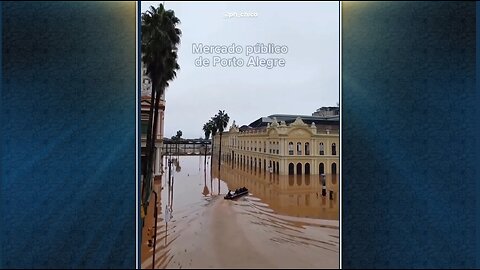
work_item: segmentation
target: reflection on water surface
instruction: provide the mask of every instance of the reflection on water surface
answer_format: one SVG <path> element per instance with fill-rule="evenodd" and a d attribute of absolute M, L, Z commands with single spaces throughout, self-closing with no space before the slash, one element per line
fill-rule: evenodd
<path fill-rule="evenodd" d="M 159 193 L 156 254 L 155 259 L 155 268 L 214 267 L 266 267 L 270 268 L 291 267 L 337 268 L 339 260 L 338 199 L 338 178 L 334 175 L 326 175 L 324 181 L 320 175 L 282 176 L 267 173 L 241 170 L 226 164 L 222 165 L 220 175 L 215 159 L 213 167 L 218 169 L 210 175 L 210 158 L 205 162 L 204 157 L 189 156 L 178 158 L 164 168 L 165 174 L 161 182 L 157 182 Z M 233 201 L 222 199 L 228 191 L 244 186 L 249 189 L 250 194 Z M 141 252 L 149 253 L 142 262 L 142 268 L 152 268 L 153 246 Z M 169 171 L 171 176 L 168 181 Z"/>

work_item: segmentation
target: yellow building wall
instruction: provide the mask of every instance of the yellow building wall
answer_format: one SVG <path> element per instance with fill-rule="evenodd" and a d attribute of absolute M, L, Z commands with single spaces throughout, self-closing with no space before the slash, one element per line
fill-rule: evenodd
<path fill-rule="evenodd" d="M 289 175 L 289 164 L 293 163 L 294 167 L 293 174 L 305 174 L 308 166 L 311 168 L 309 174 L 320 174 L 320 164 L 324 163 L 324 174 L 339 174 L 340 170 L 339 165 L 339 134 L 338 130 L 327 130 L 324 126 L 306 125 L 299 117 L 295 122 L 288 125 L 281 123 L 274 122 L 266 128 L 249 131 L 240 132 L 236 126 L 230 127 L 229 131 L 222 134 L 222 161 L 233 162 L 237 165 L 243 166 L 248 169 L 252 169 L 260 171 L 268 170 L 271 161 L 274 174 L 285 175 Z M 214 155 L 218 156 L 220 137 L 218 133 L 214 138 Z M 324 144 L 324 154 L 320 155 L 320 143 Z M 291 155 L 289 144 L 293 143 L 293 155 Z M 301 164 L 301 172 L 297 168 L 297 164 Z M 297 143 L 301 148 L 300 152 L 297 151 Z M 308 142 L 308 155 L 305 153 Z M 336 168 L 331 168 L 334 163 Z M 336 152 L 333 152 L 333 144 Z"/>

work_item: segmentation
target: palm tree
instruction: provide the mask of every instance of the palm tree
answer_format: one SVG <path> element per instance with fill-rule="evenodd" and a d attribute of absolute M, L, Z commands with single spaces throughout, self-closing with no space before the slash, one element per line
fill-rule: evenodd
<path fill-rule="evenodd" d="M 177 47 L 180 43 L 181 30 L 176 27 L 180 22 L 173 10 L 165 10 L 163 4 L 160 4 L 158 8 L 151 6 L 149 10 L 142 14 L 142 43 L 141 48 L 143 55 L 142 60 L 146 67 L 146 72 L 152 83 L 152 87 L 148 126 L 147 128 L 146 159 L 147 163 L 144 169 L 144 182 L 142 188 L 142 203 L 146 211 L 148 201 L 150 196 L 152 184 L 154 154 L 156 135 L 156 131 L 158 123 L 158 110 L 160 99 L 169 83 L 167 83 L 176 77 L 176 71 L 180 68 L 177 62 Z"/>
<path fill-rule="evenodd" d="M 215 123 L 215 120 L 214 122 L 212 117 L 212 120 L 209 121 L 211 128 L 211 134 L 212 138 L 211 147 L 211 156 L 210 165 L 211 173 L 212 175 L 213 163 L 213 154 L 214 142 L 214 137 L 216 136 L 218 129 Z"/>
<path fill-rule="evenodd" d="M 210 137 L 210 133 L 211 135 L 214 131 L 212 130 L 216 127 L 215 126 L 212 120 L 211 120 L 204 124 L 203 129 L 205 136 L 205 140 L 208 140 Z M 208 148 L 207 144 L 205 144 L 205 155 L 204 162 L 205 164 L 204 169 L 206 166 L 207 148 Z M 216 134 L 216 131 L 215 132 Z"/>
<path fill-rule="evenodd" d="M 222 138 L 222 133 L 223 135 L 224 130 L 227 126 L 229 121 L 229 116 L 224 112 L 226 111 L 219 110 L 219 112 L 211 119 L 214 121 L 216 128 L 218 131 L 220 136 L 219 147 L 218 167 L 218 168 L 220 172 L 221 158 Z"/>
<path fill-rule="evenodd" d="M 209 127 L 209 122 L 208 122 L 204 124 L 202 129 L 203 129 L 205 136 L 205 140 L 208 140 L 210 136 L 211 132 L 210 125 Z M 207 149 L 207 145 L 205 142 L 204 148 L 205 146 L 204 159 L 204 171 L 206 168 L 206 163 Z"/>
<path fill-rule="evenodd" d="M 179 151 L 178 146 L 179 142 L 183 139 L 181 137 L 183 134 L 181 130 L 178 130 L 176 134 L 177 135 L 172 136 L 171 138 L 175 143 L 175 148 L 177 155 L 178 158 Z"/>
<path fill-rule="evenodd" d="M 180 130 L 178 130 L 176 134 L 177 139 L 180 140 L 183 134 L 184 133 Z"/>
<path fill-rule="evenodd" d="M 211 132 L 211 121 L 208 122 L 204 124 L 202 129 L 203 129 L 205 135 L 205 139 L 208 140 L 210 136 Z"/>

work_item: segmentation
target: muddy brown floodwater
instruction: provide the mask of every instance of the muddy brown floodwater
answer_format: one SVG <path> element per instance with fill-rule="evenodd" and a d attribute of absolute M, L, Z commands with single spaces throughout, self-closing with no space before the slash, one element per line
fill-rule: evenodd
<path fill-rule="evenodd" d="M 324 186 L 320 175 L 280 176 L 233 168 L 227 164 L 223 164 L 219 175 L 217 163 L 214 159 L 214 174 L 210 175 L 210 160 L 208 156 L 206 167 L 202 156 L 184 156 L 171 163 L 172 179 L 170 188 L 168 182 L 168 167 L 163 168 L 167 172 L 161 184 L 162 189 L 159 195 L 155 268 L 339 268 L 339 207 L 338 178 L 334 175 L 327 175 Z M 244 186 L 249 189 L 250 194 L 233 201 L 222 199 L 228 191 Z M 152 269 L 153 246 L 143 251 L 142 268 Z"/>

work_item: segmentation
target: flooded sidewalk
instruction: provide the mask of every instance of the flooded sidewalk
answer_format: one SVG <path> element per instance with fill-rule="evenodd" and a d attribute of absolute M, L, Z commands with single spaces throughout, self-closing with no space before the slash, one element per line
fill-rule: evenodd
<path fill-rule="evenodd" d="M 327 177 L 324 189 L 319 175 L 293 177 L 256 174 L 225 166 L 221 168 L 220 181 L 217 173 L 210 177 L 210 164 L 205 165 L 203 157 L 179 157 L 173 172 L 172 185 L 168 189 L 168 182 L 163 179 L 160 195 L 155 262 L 155 268 L 295 268 L 339 268 L 338 182 L 335 178 Z M 245 185 L 251 194 L 232 201 L 222 199 L 228 190 L 234 190 Z M 142 268 L 152 269 L 152 246 L 142 262 Z"/>

